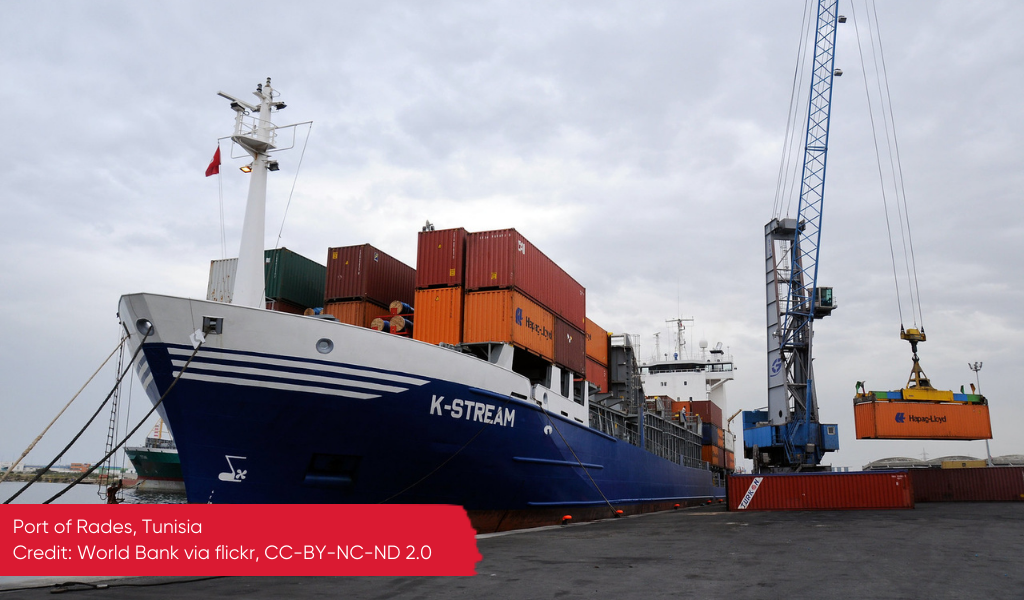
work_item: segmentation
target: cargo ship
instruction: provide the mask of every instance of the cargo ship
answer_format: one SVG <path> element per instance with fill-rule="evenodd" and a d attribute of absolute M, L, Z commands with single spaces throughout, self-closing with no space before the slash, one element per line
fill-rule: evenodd
<path fill-rule="evenodd" d="M 269 297 L 272 283 L 262 230 L 266 176 L 277 129 L 269 122 L 278 100 L 268 81 L 257 89 L 259 110 L 227 94 L 237 115 L 233 142 L 253 155 L 249 200 L 239 257 L 227 277 L 214 276 L 227 266 L 213 264 L 207 301 L 143 293 L 122 296 L 118 313 L 133 350 L 142 347 L 135 371 L 175 437 L 189 503 L 434 503 L 462 505 L 479 532 L 609 517 L 723 500 L 723 472 L 702 459 L 703 420 L 691 410 L 673 411 L 672 399 L 648 399 L 641 380 L 669 376 L 657 367 L 641 368 L 630 335 L 613 335 L 586 318 L 586 290 L 514 229 L 472 233 L 460 228 L 436 231 L 429 224 L 419 234 L 416 270 L 367 244 L 328 248 L 322 306 L 307 306 L 300 315 L 273 309 L 277 301 L 298 305 L 294 297 Z M 230 280 L 230 298 L 216 286 Z"/>
<path fill-rule="evenodd" d="M 138 476 L 138 483 L 134 486 L 137 491 L 172 492 L 185 492 L 185 486 L 175 440 L 164 436 L 165 430 L 162 419 L 147 437 L 143 447 L 127 447 L 125 451 Z"/>

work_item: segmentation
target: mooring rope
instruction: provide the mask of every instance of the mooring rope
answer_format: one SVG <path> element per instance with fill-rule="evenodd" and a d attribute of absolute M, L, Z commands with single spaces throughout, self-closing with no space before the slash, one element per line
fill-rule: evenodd
<path fill-rule="evenodd" d="M 59 412 L 40 434 L 33 440 L 20 456 L 0 477 L 1 484 L 7 477 L 21 462 L 26 457 L 52 426 L 103 368 L 120 348 L 124 345 L 126 338 L 122 338 L 120 342 L 97 369 Z"/>
<path fill-rule="evenodd" d="M 78 478 L 42 504 L 48 504 L 60 497 L 95 471 L 103 464 L 135 434 L 162 403 L 167 396 L 173 389 L 187 369 L 203 344 L 203 341 L 199 341 L 186 363 L 172 381 L 168 388 L 159 399 L 140 421 L 131 431 L 127 433 L 123 440 L 89 469 L 81 474 Z"/>
<path fill-rule="evenodd" d="M 132 356 L 127 366 L 117 379 L 113 388 L 87 422 L 74 437 L 47 466 L 39 470 L 34 478 L 4 502 L 4 504 L 9 504 L 29 487 L 40 480 L 48 471 L 77 441 L 100 413 L 102 409 L 119 387 L 124 377 L 130 370 L 131 366 L 142 349 L 143 344 L 152 332 L 151 327 L 141 341 L 138 348 Z"/>

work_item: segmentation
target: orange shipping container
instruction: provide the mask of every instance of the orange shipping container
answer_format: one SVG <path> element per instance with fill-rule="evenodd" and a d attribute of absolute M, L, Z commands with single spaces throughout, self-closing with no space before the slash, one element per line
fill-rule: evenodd
<path fill-rule="evenodd" d="M 498 290 L 466 293 L 464 297 L 464 343 L 498 342 L 509 343 L 531 351 L 550 361 L 554 361 L 554 318 L 552 314 L 521 294 L 513 290 Z"/>
<path fill-rule="evenodd" d="M 609 359 L 609 335 L 607 331 L 595 323 L 590 318 L 586 318 L 586 356 L 603 365 L 607 366 Z"/>
<path fill-rule="evenodd" d="M 965 440 L 992 439 L 988 405 L 972 404 L 946 404 L 923 402 L 896 402 L 876 401 L 859 403 L 854 405 L 856 433 L 857 439 L 942 439 Z"/>
<path fill-rule="evenodd" d="M 369 328 L 372 320 L 377 317 L 388 314 L 388 308 L 378 304 L 368 301 L 356 300 L 358 301 L 335 302 L 326 304 L 323 312 L 333 316 L 343 323 Z"/>
<path fill-rule="evenodd" d="M 714 466 L 722 466 L 722 449 L 715 446 L 706 445 L 708 446 L 702 446 L 702 460 Z"/>
<path fill-rule="evenodd" d="M 681 402 L 672 402 L 672 413 L 684 413 L 687 415 L 691 414 L 691 403 L 687 401 Z"/>
<path fill-rule="evenodd" d="M 731 451 L 725 450 L 725 466 L 727 470 L 734 471 L 735 469 L 735 454 Z"/>
<path fill-rule="evenodd" d="M 609 392 L 608 375 L 608 370 L 606 366 L 598 363 L 590 358 L 586 358 L 586 380 L 598 386 L 600 392 L 605 393 Z"/>
<path fill-rule="evenodd" d="M 463 322 L 463 287 L 447 287 L 421 290 L 415 291 L 415 320 L 416 326 L 413 332 L 414 339 L 433 344 L 446 343 L 454 345 L 461 343 Z"/>

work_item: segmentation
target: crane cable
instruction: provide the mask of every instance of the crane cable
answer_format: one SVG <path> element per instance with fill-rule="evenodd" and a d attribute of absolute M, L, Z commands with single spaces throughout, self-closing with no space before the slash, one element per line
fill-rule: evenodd
<path fill-rule="evenodd" d="M 773 208 L 773 217 L 778 218 L 782 217 L 784 199 L 788 198 L 785 211 L 788 215 L 791 206 L 794 186 L 798 178 L 796 171 L 799 166 L 796 156 L 798 152 L 795 123 L 800 115 L 806 119 L 806 113 L 796 114 L 802 105 L 797 101 L 798 93 L 803 87 L 803 77 L 806 54 L 806 47 L 805 42 L 809 37 L 811 6 L 810 0 L 806 0 L 798 46 L 797 58 L 794 70 L 784 143 L 777 181 L 776 193 Z M 793 175 L 788 175 L 792 167 Z"/>
<path fill-rule="evenodd" d="M 871 15 L 868 15 L 868 32 L 875 69 L 880 108 L 884 126 L 891 173 L 896 197 L 895 201 L 903 247 L 903 259 L 907 274 L 912 321 L 924 328 L 914 253 L 901 164 L 890 95 L 877 20 L 877 13 L 875 9 L 875 35 L 871 33 Z M 899 315 L 902 327 L 904 321 L 903 304 L 892 230 L 883 164 L 871 96 L 855 5 L 851 3 L 867 103 L 876 157 L 891 258 Z M 875 36 L 878 36 L 878 49 L 875 48 Z"/>

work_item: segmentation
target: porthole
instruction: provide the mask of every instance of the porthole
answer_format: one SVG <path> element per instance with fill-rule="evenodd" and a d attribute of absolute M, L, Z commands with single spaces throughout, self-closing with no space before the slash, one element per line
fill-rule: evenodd
<path fill-rule="evenodd" d="M 324 354 L 328 354 L 332 351 L 334 347 L 334 343 L 329 339 L 325 338 L 321 338 L 316 344 L 316 348 L 319 353 Z"/>

